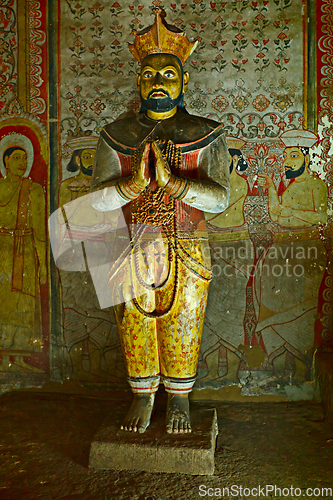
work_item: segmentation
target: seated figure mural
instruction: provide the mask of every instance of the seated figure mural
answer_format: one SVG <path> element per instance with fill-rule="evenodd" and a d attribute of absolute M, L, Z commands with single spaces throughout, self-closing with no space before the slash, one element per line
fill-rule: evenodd
<path fill-rule="evenodd" d="M 111 293 L 119 295 L 114 307 L 129 383 L 134 394 L 133 402 L 123 424 L 123 429 L 143 433 L 149 425 L 156 392 L 161 380 L 168 395 L 166 427 L 168 433 L 191 432 L 188 397 L 195 381 L 209 286 L 212 277 L 207 233 L 204 212 L 220 213 L 227 207 L 229 200 L 229 157 L 222 126 L 217 122 L 190 114 L 185 110 L 183 96 L 188 87 L 189 75 L 183 69 L 184 63 L 196 46 L 176 27 L 166 23 L 164 10 L 155 8 L 155 24 L 135 34 L 135 42 L 128 47 L 142 67 L 137 79 L 142 106 L 139 114 L 119 119 L 109 124 L 102 130 L 97 148 L 91 186 L 91 201 L 94 208 L 104 211 L 122 208 L 131 236 L 131 244 L 128 251 L 132 264 L 128 266 Z M 129 291 L 139 283 L 146 292 L 134 298 Z M 154 243 L 154 230 L 162 236 Z"/>

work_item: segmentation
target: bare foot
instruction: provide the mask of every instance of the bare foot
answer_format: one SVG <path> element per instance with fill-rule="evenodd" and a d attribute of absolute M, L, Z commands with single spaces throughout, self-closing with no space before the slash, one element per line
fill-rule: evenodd
<path fill-rule="evenodd" d="M 18 356 L 17 354 L 14 358 L 14 365 L 15 365 L 28 371 L 36 373 L 45 373 L 44 371 L 36 367 L 34 367 L 28 364 L 23 360 L 23 356 Z"/>
<path fill-rule="evenodd" d="M 140 395 L 134 395 L 134 399 L 123 424 L 121 427 L 122 430 L 143 433 L 150 424 L 150 419 L 154 403 L 155 393 L 154 394 Z"/>
<path fill-rule="evenodd" d="M 189 404 L 188 395 L 177 395 L 168 393 L 168 396 L 166 426 L 167 433 L 188 433 L 192 432 L 190 421 Z"/>
<path fill-rule="evenodd" d="M 10 361 L 10 357 L 6 355 L 3 355 L 0 364 L 0 372 L 7 372 L 20 373 L 24 373 L 27 371 L 20 367 L 15 365 Z"/>
<path fill-rule="evenodd" d="M 10 357 L 6 355 L 2 355 L 2 360 L 0 364 L 0 371 L 15 373 L 25 373 L 29 372 L 38 373 L 45 373 L 44 371 L 38 368 L 32 366 L 25 363 L 22 356 L 14 355 L 14 362 L 10 362 Z"/>

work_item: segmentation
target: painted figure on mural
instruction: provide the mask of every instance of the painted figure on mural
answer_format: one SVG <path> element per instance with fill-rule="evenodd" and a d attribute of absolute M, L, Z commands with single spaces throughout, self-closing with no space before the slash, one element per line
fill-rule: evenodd
<path fill-rule="evenodd" d="M 183 64 L 196 46 L 196 42 L 190 42 L 179 29 L 166 23 L 164 10 L 155 8 L 155 24 L 136 34 L 134 43 L 129 48 L 142 67 L 137 79 L 142 105 L 141 112 L 137 115 L 119 120 L 108 125 L 103 129 L 97 151 L 92 183 L 92 203 L 99 211 L 122 207 L 133 239 L 129 251 L 133 279 L 127 274 L 112 292 L 122 296 L 115 310 L 129 382 L 134 395 L 133 403 L 123 425 L 124 430 L 144 432 L 149 424 L 155 396 L 161 378 L 168 394 L 167 419 L 167 433 L 191 432 L 188 396 L 195 382 L 202 331 L 211 274 L 207 232 L 203 212 L 219 213 L 227 207 L 229 195 L 229 165 L 227 148 L 221 125 L 213 121 L 188 114 L 184 108 L 183 93 L 187 90 L 189 75 L 183 71 Z M 153 241 L 154 230 L 161 234 L 154 260 L 149 252 L 145 254 L 145 239 Z M 133 299 L 127 291 L 138 284 L 145 289 L 145 294 Z"/>
<path fill-rule="evenodd" d="M 260 333 L 264 342 L 269 361 L 273 362 L 276 371 L 286 370 L 299 381 L 309 379 L 314 347 L 314 326 L 317 315 L 318 295 L 326 264 L 326 252 L 320 237 L 319 227 L 327 222 L 327 187 L 321 179 L 311 173 L 309 149 L 318 141 L 317 136 L 309 131 L 296 129 L 284 132 L 280 137 L 284 145 L 283 162 L 286 178 L 291 181 L 280 200 L 273 182 L 267 175 L 259 175 L 258 184 L 268 189 L 269 214 L 273 222 L 277 223 L 273 238 L 273 244 L 267 248 L 256 269 L 255 284 L 255 298 L 258 321 L 256 331 Z M 291 364 L 289 358 L 293 356 Z"/>
<path fill-rule="evenodd" d="M 95 157 L 98 138 L 90 135 L 83 134 L 79 129 L 78 133 L 70 135 L 66 143 L 73 151 L 71 158 L 67 166 L 67 171 L 77 174 L 75 175 L 63 180 L 60 185 L 59 198 L 59 205 L 61 206 L 82 196 L 87 194 L 90 190 L 92 171 Z"/>
<path fill-rule="evenodd" d="M 62 294 L 63 314 L 63 326 L 65 345 L 69 353 L 72 366 L 71 377 L 78 380 L 95 381 L 116 381 L 115 376 L 124 376 L 117 372 L 116 363 L 117 349 L 119 342 L 113 311 L 100 308 L 89 271 L 75 272 L 61 270 L 60 274 Z M 62 207 L 66 204 L 75 200 L 82 200 L 82 204 L 71 204 L 65 207 L 66 215 L 71 226 L 71 238 L 80 242 L 85 231 L 91 232 L 95 226 L 101 227 L 107 220 L 107 213 L 97 212 L 91 207 L 88 194 L 90 190 L 92 171 L 95 157 L 98 138 L 79 130 L 71 134 L 66 143 L 73 151 L 71 158 L 67 166 L 67 172 L 75 172 L 75 175 L 65 179 L 61 183 L 59 193 L 59 206 Z M 79 300 L 76 291 L 80 290 Z M 113 376 L 107 373 L 112 370 Z M 102 250 L 102 242 L 98 250 Z"/>
<path fill-rule="evenodd" d="M 19 133 L 11 133 L 3 138 L 0 143 L 1 172 L 3 176 L 0 180 L 0 219 L 1 223 L 0 232 L 0 341 L 1 359 L 0 370 L 17 372 L 26 371 L 41 372 L 38 368 L 32 367 L 24 361 L 23 357 L 35 352 L 41 352 L 43 344 L 40 293 L 40 285 L 46 283 L 47 275 L 46 256 L 45 209 L 45 199 L 43 189 L 41 185 L 32 181 L 28 176 L 33 165 L 34 157 L 34 148 L 29 138 Z M 13 357 L 14 361 L 9 360 Z"/>
<path fill-rule="evenodd" d="M 242 354 L 238 346 L 244 345 L 244 319 L 246 303 L 246 286 L 252 269 L 254 258 L 253 246 L 249 236 L 248 228 L 244 218 L 244 205 L 248 190 L 247 180 L 241 175 L 248 166 L 247 162 L 242 153 L 241 149 L 246 144 L 244 140 L 232 137 L 226 137 L 229 155 L 230 181 L 230 202 L 228 208 L 221 213 L 216 214 L 206 213 L 205 215 L 210 236 L 210 242 L 213 278 L 210 288 L 204 332 L 203 343 L 201 349 L 204 363 L 208 372 L 206 376 L 198 380 L 215 387 L 222 385 L 238 383 L 237 377 L 240 359 Z"/>

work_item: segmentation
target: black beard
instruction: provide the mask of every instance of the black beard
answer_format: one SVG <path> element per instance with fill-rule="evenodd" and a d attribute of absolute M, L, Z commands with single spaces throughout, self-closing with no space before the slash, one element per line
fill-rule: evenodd
<path fill-rule="evenodd" d="M 302 166 L 299 169 L 295 170 L 291 170 L 289 169 L 285 171 L 285 175 L 287 179 L 291 179 L 295 178 L 299 176 L 304 172 L 305 168 L 305 161 L 304 161 Z"/>
<path fill-rule="evenodd" d="M 159 88 L 150 92 L 147 99 L 145 99 L 140 95 L 142 106 L 147 109 L 156 112 L 166 112 L 171 110 L 177 106 L 181 102 L 182 96 L 182 92 L 174 99 L 172 99 L 167 91 L 161 89 L 166 95 L 166 97 L 156 99 L 148 97 L 155 92 L 159 91 Z"/>
<path fill-rule="evenodd" d="M 81 169 L 82 173 L 83 173 L 88 176 L 92 176 L 92 169 L 88 168 L 85 168 L 81 163 Z"/>

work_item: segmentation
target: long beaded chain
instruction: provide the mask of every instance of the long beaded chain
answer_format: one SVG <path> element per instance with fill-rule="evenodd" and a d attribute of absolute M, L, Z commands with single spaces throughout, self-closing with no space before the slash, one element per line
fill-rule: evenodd
<path fill-rule="evenodd" d="M 145 316 L 151 318 L 161 318 L 167 315 L 172 309 L 175 303 L 179 286 L 179 265 L 176 208 L 175 200 L 171 199 L 168 204 L 162 201 L 166 191 L 160 187 L 153 193 L 148 186 L 143 193 L 143 201 L 140 205 L 137 199 L 133 202 L 131 235 L 132 235 L 134 227 L 134 220 L 138 221 L 142 224 L 149 224 L 163 229 L 168 241 L 168 274 L 164 282 L 157 286 L 148 284 L 144 282 L 140 269 L 139 256 L 138 247 L 142 238 L 144 231 L 135 243 L 131 237 L 132 252 L 131 257 L 134 252 L 134 264 L 136 277 L 141 285 L 146 289 L 155 291 L 160 290 L 168 284 L 173 274 L 173 261 L 174 263 L 174 283 L 172 297 L 169 307 L 165 311 L 161 312 L 156 311 L 150 312 L 146 311 L 141 307 L 136 298 L 133 298 L 133 302 L 138 311 Z M 164 158 L 174 171 L 179 170 L 181 163 L 181 151 L 170 141 L 163 143 L 162 154 Z M 132 171 L 134 172 L 138 165 L 141 155 L 141 148 L 133 153 L 132 158 Z M 133 288 L 133 263 L 131 259 L 131 279 Z"/>

